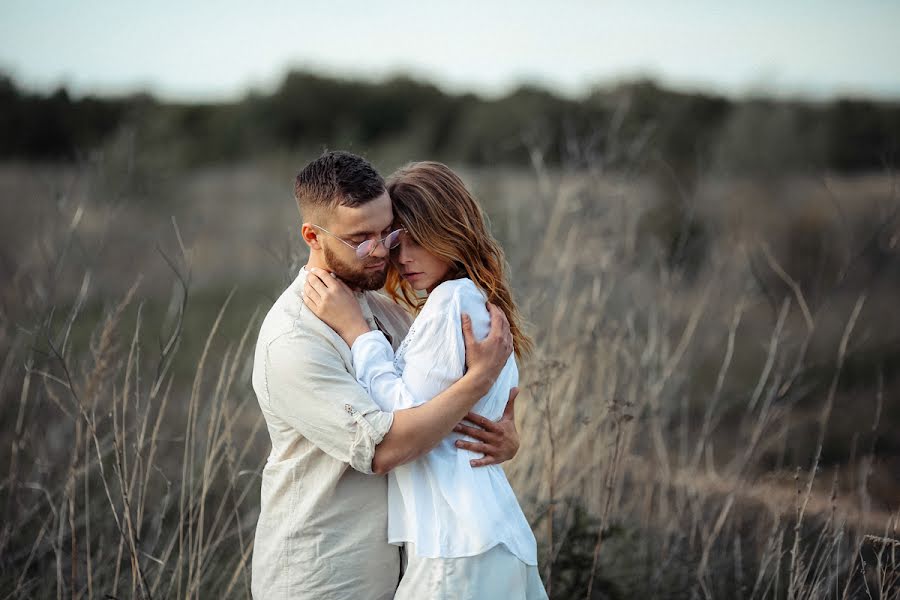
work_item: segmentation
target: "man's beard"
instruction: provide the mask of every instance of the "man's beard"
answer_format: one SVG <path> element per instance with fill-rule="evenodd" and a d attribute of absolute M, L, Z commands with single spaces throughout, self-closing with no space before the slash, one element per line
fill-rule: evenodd
<path fill-rule="evenodd" d="M 365 269 L 365 265 L 376 263 L 380 261 L 359 260 L 356 265 L 351 265 L 338 258 L 328 247 L 323 245 L 324 257 L 330 270 L 339 278 L 352 288 L 360 290 L 378 290 L 384 286 L 387 274 L 386 267 L 379 271 Z"/>

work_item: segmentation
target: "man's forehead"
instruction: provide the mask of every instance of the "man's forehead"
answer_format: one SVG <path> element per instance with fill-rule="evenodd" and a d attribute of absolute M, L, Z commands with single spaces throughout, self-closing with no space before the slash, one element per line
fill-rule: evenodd
<path fill-rule="evenodd" d="M 332 219 L 333 229 L 339 229 L 341 234 L 348 235 L 363 233 L 378 233 L 391 226 L 393 219 L 393 212 L 390 198 L 386 191 L 380 196 L 370 201 L 354 207 L 340 205 L 335 208 Z"/>

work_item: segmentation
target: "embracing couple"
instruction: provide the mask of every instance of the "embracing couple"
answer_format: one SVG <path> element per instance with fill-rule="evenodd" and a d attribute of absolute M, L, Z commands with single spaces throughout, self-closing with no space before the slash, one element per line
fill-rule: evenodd
<path fill-rule="evenodd" d="M 516 361 L 532 349 L 507 281 L 503 252 L 487 229 L 482 210 L 458 176 L 441 163 L 421 162 L 405 166 L 385 181 L 364 158 L 345 152 L 328 152 L 308 165 L 297 176 L 294 193 L 302 215 L 301 236 L 310 249 L 309 262 L 275 303 L 262 324 L 255 355 L 253 384 L 273 445 L 262 476 L 261 504 L 252 561 L 252 594 L 257 600 L 282 599 L 350 600 L 414 599 L 546 599 L 538 571 L 534 536 L 499 463 L 514 457 L 519 445 L 512 409 L 519 377 Z"/>

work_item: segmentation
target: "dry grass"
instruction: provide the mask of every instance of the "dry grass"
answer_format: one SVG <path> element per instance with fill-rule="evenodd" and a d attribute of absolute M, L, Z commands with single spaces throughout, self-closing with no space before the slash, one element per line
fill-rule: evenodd
<path fill-rule="evenodd" d="M 859 289 L 850 309 L 809 305 L 804 290 L 785 269 L 764 240 L 745 234 L 723 246 L 701 276 L 688 283 L 677 271 L 662 266 L 655 277 L 642 276 L 638 246 L 625 235 L 599 236 L 597 221 L 585 220 L 584 198 L 599 200 L 589 190 L 603 189 L 602 183 L 580 173 L 568 193 L 564 184 L 550 205 L 548 245 L 540 257 L 553 256 L 523 296 L 534 299 L 530 313 L 537 315 L 541 353 L 528 372 L 532 409 L 524 415 L 522 456 L 509 470 L 518 493 L 527 498 L 544 547 L 545 579 L 564 597 L 687 597 L 888 598 L 900 596 L 900 567 L 895 540 L 900 532 L 900 495 L 870 496 L 872 446 L 838 464 L 830 457 L 824 478 L 823 449 L 852 427 L 859 433 L 882 431 L 885 373 L 859 383 L 852 397 L 842 382 L 849 352 L 859 352 L 877 333 L 857 331 L 870 288 Z M 763 318 L 766 300 L 744 256 L 755 251 L 769 269 L 768 276 L 784 285 L 768 320 Z M 818 386 L 800 396 L 793 391 L 809 386 L 812 340 L 834 352 Z M 559 564 L 568 541 L 588 528 L 596 537 L 588 564 L 567 556 L 568 564 Z M 788 461 L 784 449 L 798 432 L 804 432 L 809 453 Z M 705 351 L 713 352 L 714 375 L 707 386 L 698 385 L 698 367 Z M 842 313 L 843 325 L 837 336 L 821 331 L 819 323 L 836 317 L 829 309 Z M 609 203 L 598 221 L 626 223 L 629 215 Z M 900 474 L 887 469 L 873 475 L 893 482 L 895 492 Z M 843 468 L 857 477 L 848 487 L 839 479 Z M 836 408 L 853 423 L 833 424 Z M 596 518 L 588 527 L 578 517 L 583 511 Z M 866 411 L 850 403 L 866 401 Z"/>
<path fill-rule="evenodd" d="M 694 266 L 669 258 L 660 190 L 645 179 L 595 170 L 545 171 L 536 153 L 534 173 L 470 172 L 466 177 L 477 188 L 508 251 L 518 292 L 533 323 L 539 351 L 522 369 L 525 386 L 519 408 L 522 449 L 507 471 L 539 539 L 543 572 L 551 598 L 900 598 L 900 478 L 896 466 L 896 358 L 887 351 L 899 332 L 886 326 L 897 288 L 894 263 L 863 278 L 878 260 L 894 260 L 897 196 L 890 179 L 765 182 L 705 181 L 681 200 L 706 230 L 704 259 Z M 184 185 L 166 184 L 188 201 L 156 208 L 86 174 L 6 167 L 0 180 L 3 193 L 44 199 L 21 210 L 0 257 L 7 281 L 2 292 L 0 461 L 7 466 L 0 484 L 0 597 L 249 597 L 249 561 L 258 506 L 259 475 L 269 443 L 248 382 L 256 327 L 270 300 L 246 289 L 277 293 L 281 280 L 301 258 L 294 243 L 276 244 L 288 196 L 276 185 L 281 167 L 256 167 L 192 174 Z M 802 228 L 843 232 L 817 279 L 795 269 L 808 258 L 791 252 L 792 231 Z M 777 219 L 784 195 L 803 199 L 816 217 Z M 675 220 L 675 248 L 690 248 L 683 224 Z M 261 181 L 269 181 L 249 212 L 244 198 Z M 798 199 L 783 214 L 812 215 Z"/>

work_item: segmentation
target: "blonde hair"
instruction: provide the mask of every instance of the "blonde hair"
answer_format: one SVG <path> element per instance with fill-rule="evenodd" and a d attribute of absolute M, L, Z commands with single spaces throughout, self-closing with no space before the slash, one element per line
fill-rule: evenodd
<path fill-rule="evenodd" d="M 426 161 L 411 163 L 391 175 L 387 181 L 387 189 L 392 201 L 395 218 L 417 244 L 430 253 L 450 262 L 456 269 L 449 274 L 451 279 L 468 277 L 484 292 L 488 300 L 504 312 L 510 324 L 516 356 L 521 359 L 533 351 L 533 341 L 523 330 L 524 321 L 512 297 L 507 275 L 508 270 L 503 251 L 488 229 L 483 212 L 460 178 L 443 163 Z M 422 309 L 425 299 L 418 296 L 410 284 L 400 276 L 395 264 L 391 262 L 388 272 L 385 289 L 392 299 L 407 306 L 415 313 Z"/>

